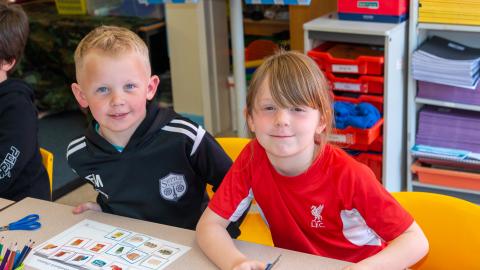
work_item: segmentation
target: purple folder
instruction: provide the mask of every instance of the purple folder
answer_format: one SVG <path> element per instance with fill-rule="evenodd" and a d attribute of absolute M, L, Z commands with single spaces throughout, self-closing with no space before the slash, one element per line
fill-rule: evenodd
<path fill-rule="evenodd" d="M 422 81 L 418 81 L 418 90 L 417 97 L 439 100 L 443 101 L 460 103 L 474 105 L 480 105 L 480 82 L 475 90 L 463 88 L 428 82 Z"/>

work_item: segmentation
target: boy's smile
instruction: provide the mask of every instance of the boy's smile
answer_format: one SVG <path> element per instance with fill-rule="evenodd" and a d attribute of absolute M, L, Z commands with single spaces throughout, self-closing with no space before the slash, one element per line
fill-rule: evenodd
<path fill-rule="evenodd" d="M 110 55 L 96 49 L 92 49 L 84 58 L 83 63 L 78 70 L 77 75 L 78 84 L 72 84 L 72 89 L 79 104 L 83 107 L 89 107 L 92 114 L 95 119 L 99 124 L 99 131 L 101 135 L 111 143 L 120 146 L 125 146 L 128 142 L 130 138 L 146 116 L 146 101 L 150 100 L 154 97 L 159 81 L 157 76 L 149 76 L 150 72 L 144 60 L 139 53 L 131 52 L 121 52 L 116 55 Z"/>

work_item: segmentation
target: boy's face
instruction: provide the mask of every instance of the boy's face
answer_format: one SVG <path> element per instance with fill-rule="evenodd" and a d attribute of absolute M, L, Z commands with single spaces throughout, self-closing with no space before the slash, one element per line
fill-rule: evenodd
<path fill-rule="evenodd" d="M 151 100 L 154 96 L 160 79 L 156 76 L 149 77 L 150 71 L 148 70 L 144 60 L 138 53 L 132 52 L 126 52 L 112 56 L 98 50 L 92 50 L 84 56 L 83 63 L 77 71 L 77 77 L 78 83 L 72 83 L 72 90 L 78 103 L 84 108 L 89 107 L 92 114 L 95 119 L 99 124 L 101 134 L 108 139 L 117 138 L 125 138 L 129 139 L 136 129 L 146 116 L 146 101 Z"/>

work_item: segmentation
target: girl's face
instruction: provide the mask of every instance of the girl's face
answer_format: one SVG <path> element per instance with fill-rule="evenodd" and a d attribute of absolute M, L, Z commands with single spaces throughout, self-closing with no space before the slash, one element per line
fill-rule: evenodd
<path fill-rule="evenodd" d="M 251 115 L 248 115 L 247 119 L 250 130 L 255 133 L 255 135 L 260 144 L 264 147 L 271 162 L 287 159 L 298 162 L 301 158 L 305 162 L 313 161 L 315 153 L 315 136 L 320 134 L 325 128 L 325 124 L 322 123 L 319 110 L 306 106 L 282 108 L 274 102 L 269 89 L 268 84 L 265 80 L 261 85 L 255 100 Z"/>

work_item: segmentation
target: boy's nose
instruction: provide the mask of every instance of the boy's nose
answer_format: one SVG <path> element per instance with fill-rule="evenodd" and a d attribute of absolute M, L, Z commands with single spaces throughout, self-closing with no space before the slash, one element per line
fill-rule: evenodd
<path fill-rule="evenodd" d="M 117 106 L 124 105 L 125 101 L 123 95 L 120 93 L 116 93 L 115 90 L 112 94 L 111 103 L 112 106 Z"/>
<path fill-rule="evenodd" d="M 278 109 L 275 115 L 275 125 L 279 127 L 286 126 L 290 125 L 289 124 L 289 117 L 287 109 Z"/>

